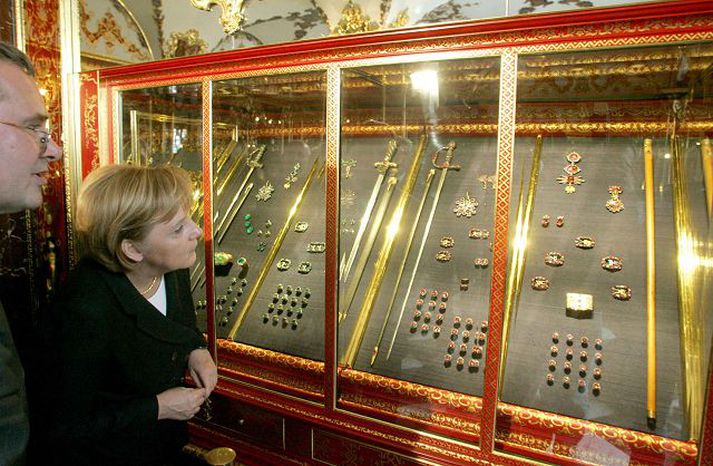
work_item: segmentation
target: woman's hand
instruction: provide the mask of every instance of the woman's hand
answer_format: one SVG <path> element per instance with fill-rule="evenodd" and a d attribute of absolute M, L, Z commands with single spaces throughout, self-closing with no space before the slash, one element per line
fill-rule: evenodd
<path fill-rule="evenodd" d="M 205 388 L 194 388 L 176 387 L 157 394 L 158 408 L 158 420 L 169 419 L 182 421 L 190 419 L 196 414 L 207 397 Z"/>
<path fill-rule="evenodd" d="M 210 353 L 205 349 L 195 349 L 190 353 L 188 361 L 188 367 L 192 378 L 197 386 L 205 389 L 206 397 L 210 396 L 217 383 L 217 369 L 215 364 L 211 357 Z"/>

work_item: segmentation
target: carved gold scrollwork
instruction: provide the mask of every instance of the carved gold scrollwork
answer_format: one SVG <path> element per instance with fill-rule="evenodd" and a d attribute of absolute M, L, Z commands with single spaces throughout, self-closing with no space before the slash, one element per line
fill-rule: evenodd
<path fill-rule="evenodd" d="M 213 6 L 220 6 L 222 10 L 220 21 L 226 34 L 230 35 L 240 30 L 243 22 L 245 18 L 243 14 L 244 6 L 244 0 L 191 0 L 192 5 L 200 10 L 211 11 Z"/>
<path fill-rule="evenodd" d="M 341 17 L 336 27 L 334 28 L 333 33 L 339 35 L 366 32 L 378 29 L 378 26 L 368 15 L 364 14 L 360 6 L 349 0 L 343 9 L 341 15 Z"/>

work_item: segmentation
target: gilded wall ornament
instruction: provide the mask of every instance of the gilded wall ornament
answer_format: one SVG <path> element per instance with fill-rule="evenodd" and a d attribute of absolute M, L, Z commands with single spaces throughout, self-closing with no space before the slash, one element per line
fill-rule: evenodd
<path fill-rule="evenodd" d="M 341 15 L 341 17 L 336 27 L 334 28 L 333 33 L 339 35 L 358 33 L 376 30 L 378 26 L 370 17 L 363 12 L 361 6 L 349 0 L 343 9 Z"/>
<path fill-rule="evenodd" d="M 207 53 L 208 49 L 208 45 L 206 41 L 201 38 L 198 30 L 192 28 L 182 32 L 172 32 L 169 36 L 163 48 L 164 58 L 172 58 L 198 55 Z"/>
<path fill-rule="evenodd" d="M 222 11 L 219 21 L 223 27 L 224 31 L 228 36 L 242 29 L 243 22 L 245 18 L 243 14 L 244 6 L 244 0 L 191 0 L 192 5 L 200 10 L 211 11 L 214 6 L 220 6 Z"/>

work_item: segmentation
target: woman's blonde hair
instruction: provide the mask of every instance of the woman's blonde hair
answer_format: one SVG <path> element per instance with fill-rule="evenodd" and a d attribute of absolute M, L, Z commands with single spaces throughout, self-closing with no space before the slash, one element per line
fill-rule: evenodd
<path fill-rule="evenodd" d="M 130 271 L 136 264 L 123 253 L 121 246 L 123 240 L 140 241 L 144 239 L 153 225 L 171 220 L 181 207 L 188 215 L 192 202 L 192 183 L 187 171 L 172 166 L 154 167 L 127 165 L 108 165 L 96 169 L 85 179 L 79 194 L 77 206 L 77 230 L 86 253 L 114 272 Z"/>

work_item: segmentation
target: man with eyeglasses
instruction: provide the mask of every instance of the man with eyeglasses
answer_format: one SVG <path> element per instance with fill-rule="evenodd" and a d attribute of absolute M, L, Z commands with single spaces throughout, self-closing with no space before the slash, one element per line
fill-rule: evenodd
<path fill-rule="evenodd" d="M 42 185 L 46 184 L 49 162 L 60 159 L 61 149 L 51 138 L 47 128 L 48 114 L 34 78 L 34 68 L 26 55 L 11 45 L 0 42 L 0 214 L 6 214 L 39 207 L 42 201 Z M 0 465 L 19 465 L 24 463 L 24 457 L 29 435 L 29 426 L 24 383 L 24 373 L 16 351 L 5 313 L 0 302 Z"/>

